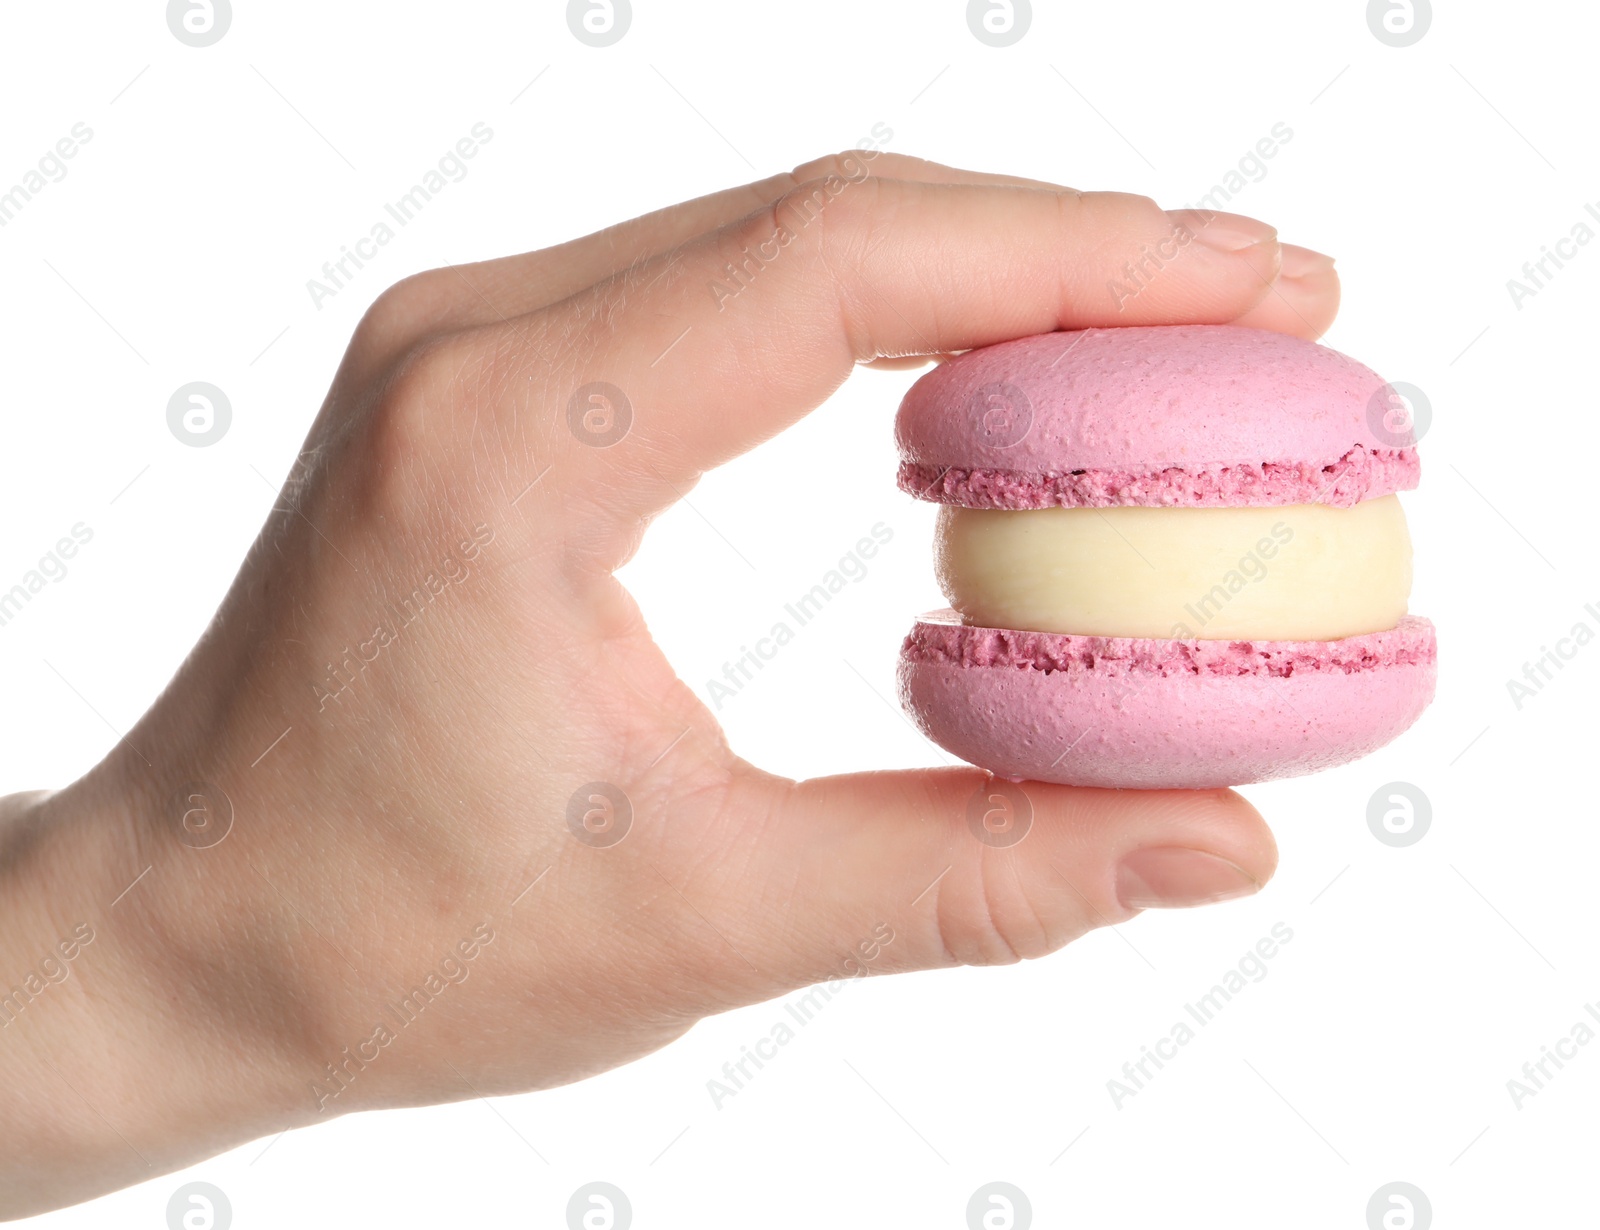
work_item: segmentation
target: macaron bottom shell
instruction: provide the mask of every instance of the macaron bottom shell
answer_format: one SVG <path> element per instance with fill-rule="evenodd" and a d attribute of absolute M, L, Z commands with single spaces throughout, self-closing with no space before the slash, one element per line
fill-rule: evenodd
<path fill-rule="evenodd" d="M 920 617 L 902 647 L 899 668 L 900 701 L 924 734 L 949 752 L 1000 777 L 1093 787 L 1203 789 L 1239 785 L 1315 772 L 1357 759 L 1387 744 L 1411 725 L 1434 697 L 1437 643 L 1431 622 L 1408 614 L 1394 629 L 1332 641 L 1210 641 L 1091 637 L 966 626 L 948 609 Z"/>

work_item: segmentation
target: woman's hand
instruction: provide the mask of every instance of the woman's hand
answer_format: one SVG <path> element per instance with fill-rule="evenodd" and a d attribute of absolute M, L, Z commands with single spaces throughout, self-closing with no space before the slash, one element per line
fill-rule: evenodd
<path fill-rule="evenodd" d="M 968 828 L 968 805 L 988 780 L 975 769 L 889 771 L 797 783 L 762 772 L 730 751 L 712 715 L 670 668 L 613 572 L 637 550 L 646 525 L 714 467 L 779 433 L 829 396 L 858 364 L 931 356 L 1063 327 L 1235 321 L 1317 337 L 1337 310 L 1338 282 L 1326 257 L 1280 244 L 1269 226 L 1233 215 L 1167 214 L 1145 198 L 980 175 L 889 154 L 852 153 L 666 210 L 549 251 L 417 275 L 386 292 L 362 321 L 297 465 L 213 624 L 153 709 L 86 778 L 53 795 L 13 797 L 0 813 L 0 985 L 25 992 L 0 1004 L 1 1211 L 14 1216 L 83 1198 L 187 1164 L 245 1139 L 348 1111 L 547 1088 L 627 1062 L 675 1039 L 701 1017 L 833 977 L 1035 957 L 1150 905 L 1190 905 L 1253 891 L 1274 871 L 1275 846 L 1259 815 L 1232 792 L 1116 792 L 1027 784 L 1034 827 L 1020 845 L 986 844 Z M 47 953 L 71 975 L 17 982 Z"/>

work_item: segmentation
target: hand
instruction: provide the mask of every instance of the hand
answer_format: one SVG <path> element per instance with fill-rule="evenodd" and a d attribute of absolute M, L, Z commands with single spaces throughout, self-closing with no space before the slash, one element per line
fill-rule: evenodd
<path fill-rule="evenodd" d="M 730 751 L 711 713 L 672 672 L 613 572 L 637 550 L 645 527 L 710 469 L 779 433 L 829 396 L 859 363 L 919 359 L 1062 327 L 1234 321 L 1317 337 L 1337 310 L 1338 282 L 1326 257 L 1278 243 L 1271 227 L 1232 215 L 1165 214 L 1148 199 L 970 173 L 896 155 L 860 153 L 678 206 L 544 252 L 417 275 L 384 293 L 360 325 L 292 474 L 214 622 L 153 709 L 88 776 L 57 794 L 12 797 L 0 812 L 0 977 L 33 967 L 80 923 L 93 930 L 62 980 L 0 1019 L 0 1082 L 7 1090 L 0 1212 L 19 1216 L 151 1177 L 253 1137 L 349 1111 L 547 1088 L 627 1062 L 675 1039 L 701 1017 L 834 977 L 1036 957 L 1150 905 L 1188 905 L 1253 891 L 1273 873 L 1276 849 L 1258 813 L 1233 792 L 1113 792 L 1030 784 L 1032 833 L 1006 849 L 974 840 L 965 813 L 986 777 L 974 769 L 895 771 L 795 782 L 764 773 Z M 626 391 L 632 430 L 611 448 L 578 437 L 606 430 L 606 402 L 572 398 L 596 381 Z M 719 303 L 707 284 L 760 245 L 774 255 L 736 296 Z"/>

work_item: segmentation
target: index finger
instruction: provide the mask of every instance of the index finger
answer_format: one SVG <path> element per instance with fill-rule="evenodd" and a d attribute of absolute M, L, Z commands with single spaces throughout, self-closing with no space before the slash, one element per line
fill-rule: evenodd
<path fill-rule="evenodd" d="M 603 555 L 622 557 L 637 538 L 637 523 L 669 505 L 704 472 L 778 433 L 827 398 L 858 363 L 878 357 L 956 351 L 1059 328 L 1230 322 L 1251 314 L 1274 292 L 1283 253 L 1271 226 L 1233 214 L 1166 213 L 1147 198 L 1121 194 L 835 178 L 800 185 L 767 207 L 530 317 L 503 387 L 526 388 L 559 418 L 572 391 L 603 383 L 626 400 L 632 430 L 618 446 L 595 450 L 567 431 L 550 435 L 562 484 L 605 484 Z M 1333 294 L 1284 323 L 1288 331 L 1320 335 L 1338 298 L 1331 268 Z M 551 341 L 564 360 L 550 371 Z"/>

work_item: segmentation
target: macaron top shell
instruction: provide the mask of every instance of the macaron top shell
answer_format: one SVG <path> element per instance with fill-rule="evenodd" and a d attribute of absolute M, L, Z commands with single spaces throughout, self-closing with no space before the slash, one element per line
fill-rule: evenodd
<path fill-rule="evenodd" d="M 1317 502 L 1344 506 L 1417 486 L 1419 465 L 1410 429 L 1393 423 L 1389 386 L 1374 371 L 1331 348 L 1276 332 L 1225 325 L 1133 327 L 1060 332 L 1025 338 L 967 352 L 918 379 L 903 399 L 896 420 L 901 487 L 920 498 L 975 507 L 1286 505 Z"/>

